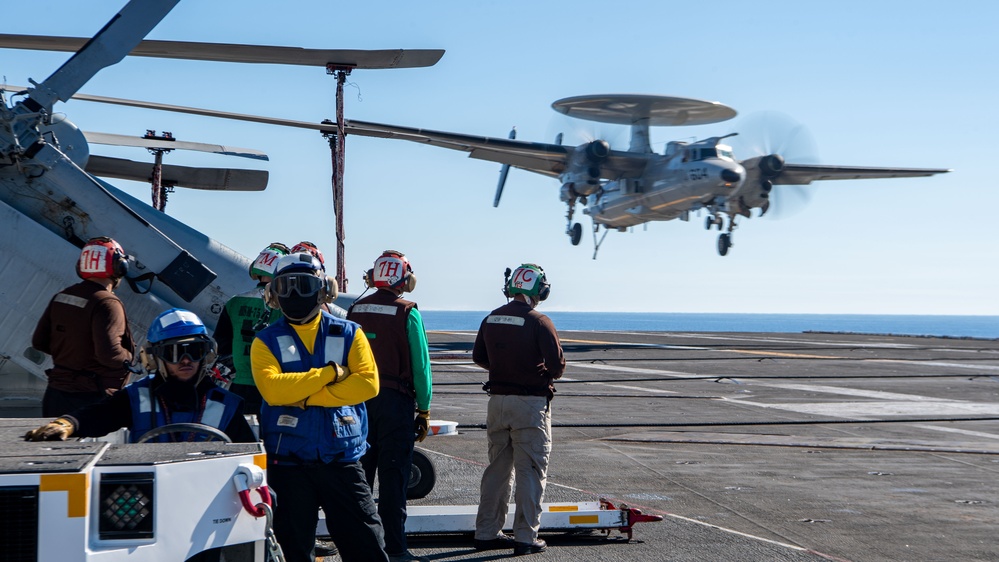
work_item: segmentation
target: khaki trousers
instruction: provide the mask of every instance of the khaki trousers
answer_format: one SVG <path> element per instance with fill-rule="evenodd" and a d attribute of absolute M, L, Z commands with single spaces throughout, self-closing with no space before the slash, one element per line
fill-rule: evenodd
<path fill-rule="evenodd" d="M 546 483 L 546 476 L 552 444 L 550 404 L 545 396 L 491 395 L 488 402 L 487 428 L 489 464 L 483 473 L 480 489 L 480 499 L 477 513 L 475 539 L 491 540 L 501 533 L 509 510 L 508 504 L 515 479 L 515 511 L 512 528 L 516 542 L 530 543 L 537 539 L 542 511 L 541 505 Z"/>

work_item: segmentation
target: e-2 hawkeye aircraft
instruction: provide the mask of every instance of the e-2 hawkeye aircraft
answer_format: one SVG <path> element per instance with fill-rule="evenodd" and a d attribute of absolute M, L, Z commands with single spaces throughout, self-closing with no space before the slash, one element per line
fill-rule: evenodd
<path fill-rule="evenodd" d="M 75 53 L 45 80 L 26 89 L 0 89 L 0 399 L 25 405 L 25 414 L 37 406 L 45 387 L 45 370 L 52 360 L 31 347 L 31 335 L 51 296 L 77 280 L 72 267 L 86 239 L 106 235 L 120 241 L 129 257 L 129 278 L 143 278 L 136 293 L 122 288 L 117 292 L 125 304 L 135 340 L 141 344 L 152 319 L 166 308 L 181 307 L 197 313 L 212 330 L 227 299 L 251 287 L 247 274 L 250 259 L 104 181 L 101 176 L 147 181 L 155 168 L 130 161 L 96 157 L 90 153 L 90 144 L 125 144 L 153 149 L 207 149 L 199 143 L 143 139 L 125 140 L 118 134 L 85 133 L 52 107 L 71 98 L 98 72 L 119 62 L 127 55 L 177 59 L 318 66 L 326 70 L 332 65 L 360 69 L 410 68 L 432 66 L 442 57 L 443 49 L 337 50 L 248 45 L 142 40 L 180 0 L 131 0 L 91 39 L 0 34 L 0 48 L 49 49 Z M 266 186 L 266 172 L 241 173 L 224 169 L 186 168 L 160 165 L 164 183 L 170 178 L 181 187 L 220 190 L 261 190 Z M 264 156 L 248 149 L 235 149 L 240 155 L 259 158 Z M 346 307 L 353 297 L 343 294 L 336 304 Z M 223 146 L 208 151 L 232 153 Z"/>
<path fill-rule="evenodd" d="M 718 251 L 723 257 L 730 250 L 737 217 L 750 218 L 752 209 L 760 209 L 760 216 L 770 208 L 774 186 L 801 186 L 820 180 L 892 178 L 929 176 L 950 171 L 942 169 L 866 167 L 821 165 L 786 161 L 784 151 L 766 147 L 761 152 L 740 161 L 725 140 L 738 132 L 692 142 L 668 141 L 663 155 L 651 151 L 648 129 L 653 126 L 687 126 L 711 124 L 734 118 L 736 111 L 720 103 L 684 98 L 647 95 L 583 95 L 562 99 L 551 104 L 556 111 L 580 119 L 630 126 L 630 145 L 627 151 L 613 150 L 607 141 L 598 139 L 575 146 L 562 146 L 560 137 L 554 144 L 518 141 L 513 130 L 508 138 L 496 138 L 350 120 L 347 132 L 408 140 L 468 152 L 470 157 L 503 164 L 493 206 L 498 205 L 510 166 L 557 179 L 561 183 L 560 199 L 567 204 L 566 233 L 574 246 L 580 244 L 582 225 L 572 222 L 577 203 L 584 205 L 583 212 L 593 220 L 594 258 L 603 238 L 597 239 L 599 228 L 621 230 L 651 221 L 689 220 L 692 211 L 707 210 L 706 228 L 722 230 L 727 216 L 727 229 L 718 237 Z"/>

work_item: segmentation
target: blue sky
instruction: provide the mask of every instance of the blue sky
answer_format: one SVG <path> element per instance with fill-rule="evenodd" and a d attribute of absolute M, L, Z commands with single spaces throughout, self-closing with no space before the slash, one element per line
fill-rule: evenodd
<path fill-rule="evenodd" d="M 653 149 L 661 151 L 667 140 L 700 138 L 739 131 L 740 118 L 762 111 L 781 111 L 809 127 L 824 164 L 952 168 L 955 172 L 930 178 L 812 183 L 810 205 L 788 218 L 742 220 L 728 257 L 715 251 L 716 231 L 704 231 L 703 218 L 655 223 L 608 235 L 595 261 L 586 220 L 582 244 L 569 245 L 557 181 L 513 169 L 499 209 L 491 207 L 499 165 L 467 158 L 464 153 L 397 141 L 348 137 L 345 185 L 347 271 L 350 293 L 362 290 L 361 274 L 386 247 L 409 254 L 420 283 L 412 296 L 422 308 L 486 310 L 500 305 L 503 269 L 526 261 L 541 264 L 553 285 L 550 310 L 916 314 L 999 314 L 999 253 L 992 213 L 999 205 L 994 165 L 999 38 L 994 31 L 999 5 L 989 2 L 962 3 L 958 9 L 931 2 L 747 2 L 459 2 L 361 2 L 182 1 L 152 33 L 150 39 L 275 45 L 335 49 L 441 48 L 447 51 L 437 66 L 422 69 L 354 71 L 345 92 L 347 118 L 501 137 L 516 125 L 519 139 L 549 141 L 564 130 L 567 145 L 600 134 L 626 146 L 627 132 L 613 126 L 567 120 L 549 108 L 562 97 L 607 93 L 657 94 L 719 101 L 741 113 L 731 121 L 699 127 L 652 130 Z M 213 193 L 177 190 L 166 211 L 250 257 L 271 241 L 313 240 L 332 259 L 335 252 L 328 145 L 316 132 L 72 101 L 55 106 L 84 130 L 140 135 L 147 129 L 168 130 L 183 140 L 247 147 L 268 152 L 270 163 L 174 151 L 165 160 L 178 165 L 261 167 L 271 171 L 270 186 L 263 193 Z M 334 80 L 318 68 L 129 58 L 97 75 L 81 92 L 309 121 L 334 118 Z M 0 32 L 90 37 L 125 3 L 58 1 L 6 5 Z M 69 55 L 0 49 L 0 74 L 12 85 L 47 78 Z M 92 147 L 94 153 L 151 161 L 145 150 Z M 148 185 L 116 182 L 147 201 Z"/>

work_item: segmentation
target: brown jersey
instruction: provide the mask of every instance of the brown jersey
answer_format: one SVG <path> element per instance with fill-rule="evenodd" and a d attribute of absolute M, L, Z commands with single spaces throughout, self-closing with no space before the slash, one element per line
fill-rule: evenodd
<path fill-rule="evenodd" d="M 33 347 L 52 356 L 54 365 L 47 373 L 50 387 L 67 392 L 89 392 L 122 388 L 127 376 L 126 362 L 131 362 L 134 351 L 134 344 L 123 305 L 117 297 L 98 283 L 85 280 L 58 293 L 52 298 L 37 325 L 32 338 Z"/>
<path fill-rule="evenodd" d="M 490 313 L 481 323 L 474 345 L 472 356 L 474 363 L 489 370 L 489 392 L 493 394 L 547 396 L 551 398 L 554 392 L 553 380 L 560 378 L 565 368 L 565 358 L 554 326 L 548 317 L 534 310 L 526 303 L 514 300 Z"/>
<path fill-rule="evenodd" d="M 369 296 L 357 301 L 350 309 L 347 319 L 359 323 L 368 339 L 378 368 L 380 387 L 393 389 L 413 397 L 415 394 L 407 329 L 407 323 L 410 312 L 417 304 L 396 296 L 393 292 L 382 289 Z"/>

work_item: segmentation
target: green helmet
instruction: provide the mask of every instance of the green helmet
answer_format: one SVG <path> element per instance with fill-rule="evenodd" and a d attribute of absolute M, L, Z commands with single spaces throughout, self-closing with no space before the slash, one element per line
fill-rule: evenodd
<path fill-rule="evenodd" d="M 273 277 L 275 272 L 275 266 L 279 257 L 289 254 L 289 249 L 283 244 L 276 242 L 270 244 L 264 249 L 260 253 L 257 257 L 251 264 L 249 270 L 249 276 L 253 279 L 260 281 L 262 277 Z"/>
<path fill-rule="evenodd" d="M 546 300 L 550 293 L 550 285 L 542 268 L 535 264 L 526 263 L 520 266 L 510 274 L 507 274 L 507 280 L 504 290 L 504 294 L 511 299 L 514 295 L 521 294 L 542 301 Z"/>

